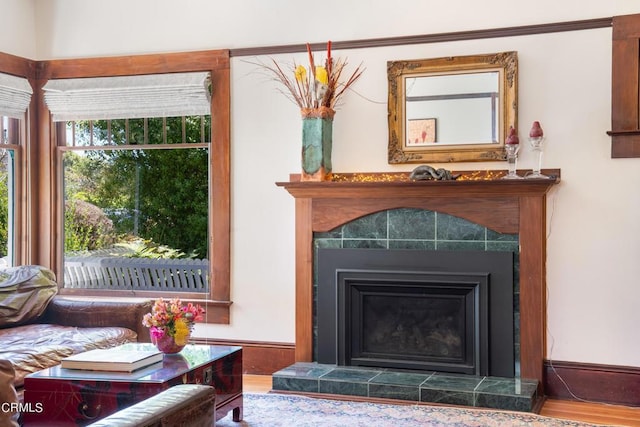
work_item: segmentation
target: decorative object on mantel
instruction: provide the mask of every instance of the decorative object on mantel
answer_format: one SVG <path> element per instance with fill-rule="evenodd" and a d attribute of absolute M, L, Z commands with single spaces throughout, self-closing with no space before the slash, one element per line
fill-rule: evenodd
<path fill-rule="evenodd" d="M 505 149 L 507 154 L 508 168 L 508 173 L 502 179 L 523 179 L 517 174 L 516 170 L 517 156 L 519 149 L 519 139 L 516 130 L 511 126 L 509 130 L 509 134 L 505 142 Z"/>
<path fill-rule="evenodd" d="M 269 64 L 259 63 L 274 79 L 285 87 L 281 92 L 300 107 L 303 121 L 302 132 L 302 181 L 323 181 L 331 179 L 332 169 L 331 159 L 332 143 L 332 125 L 336 107 L 338 102 L 347 89 L 357 81 L 363 72 L 361 65 L 357 66 L 353 72 L 346 80 L 341 80 L 347 64 L 346 60 L 342 58 L 332 58 L 331 53 L 331 41 L 327 45 L 327 56 L 323 65 L 317 65 L 310 44 L 306 43 L 309 62 L 308 69 L 294 62 L 291 69 L 283 69 L 273 58 Z"/>
<path fill-rule="evenodd" d="M 461 175 L 457 174 L 454 174 L 450 171 L 443 168 L 436 169 L 428 165 L 422 165 L 417 167 L 411 172 L 410 177 L 411 180 L 436 180 L 440 181 L 445 180 L 455 180 Z"/>
<path fill-rule="evenodd" d="M 204 310 L 201 306 L 190 303 L 183 305 L 180 299 L 175 298 L 167 302 L 160 297 L 153 305 L 151 313 L 145 314 L 142 321 L 143 325 L 150 328 L 151 340 L 161 352 L 168 354 L 179 353 L 186 345 L 190 337 L 195 322 L 203 320 Z"/>
<path fill-rule="evenodd" d="M 534 121 L 529 133 L 529 141 L 533 151 L 538 154 L 538 158 L 537 167 L 533 169 L 533 171 L 525 176 L 525 178 L 533 179 L 548 178 L 549 177 L 541 173 L 541 165 L 542 161 L 543 149 L 544 134 L 539 122 L 540 121 Z"/>
<path fill-rule="evenodd" d="M 447 185 L 462 185 L 467 182 L 494 182 L 503 185 L 517 184 L 519 180 L 502 180 L 506 173 L 505 170 L 474 170 L 472 171 L 454 171 L 451 173 L 456 175 L 456 179 L 447 181 L 423 180 L 419 181 L 410 179 L 411 172 L 371 172 L 349 173 L 334 173 L 329 181 L 320 182 L 320 184 L 326 185 L 341 184 L 376 184 L 385 183 L 407 185 L 436 185 L 440 184 Z M 545 169 L 544 172 L 553 182 L 558 182 L 560 177 L 558 169 Z M 290 183 L 298 183 L 302 182 L 300 174 L 292 174 L 290 178 Z M 519 175 L 524 175 L 525 171 L 520 170 Z M 530 180 L 532 185 L 535 180 Z"/>
<path fill-rule="evenodd" d="M 301 108 L 302 122 L 302 181 L 322 181 L 331 179 L 332 169 L 331 157 L 332 153 L 332 133 L 333 119 L 335 111 L 328 107 L 320 107 L 316 108 Z"/>

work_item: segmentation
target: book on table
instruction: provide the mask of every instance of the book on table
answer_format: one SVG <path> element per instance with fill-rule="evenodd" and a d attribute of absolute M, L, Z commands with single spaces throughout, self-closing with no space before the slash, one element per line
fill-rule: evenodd
<path fill-rule="evenodd" d="M 123 349 L 121 346 L 107 349 L 99 349 L 91 350 L 64 358 L 61 362 L 61 367 L 68 369 L 105 371 L 130 372 L 163 361 L 163 353 L 155 349 Z"/>

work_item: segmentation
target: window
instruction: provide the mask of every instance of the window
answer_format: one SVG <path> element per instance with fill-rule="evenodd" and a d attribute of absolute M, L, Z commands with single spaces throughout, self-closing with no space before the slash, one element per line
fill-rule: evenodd
<path fill-rule="evenodd" d="M 45 101 L 54 125 L 51 139 L 56 148 L 58 182 L 51 185 L 51 198 L 56 201 L 52 214 L 56 219 L 51 231 L 58 236 L 51 264 L 57 266 L 58 277 L 64 277 L 61 294 L 158 297 L 179 295 L 184 299 L 198 300 L 207 307 L 207 323 L 229 323 L 229 80 L 228 52 L 224 51 L 201 52 L 116 58 L 51 61 L 43 72 Z M 203 73 L 209 75 L 211 99 L 207 101 L 208 114 L 188 108 L 199 102 L 191 98 L 177 110 L 166 110 L 160 115 L 138 107 L 142 103 L 138 85 L 130 88 L 132 94 L 117 96 L 130 114 L 102 113 L 80 102 L 80 111 L 90 111 L 86 116 L 69 114 L 48 97 L 64 86 L 77 84 L 73 80 L 111 78 L 120 81 L 155 75 L 161 79 L 174 77 L 179 73 Z M 69 268 L 73 256 L 101 257 L 100 263 L 110 266 L 99 271 L 77 270 L 85 277 L 73 278 Z M 82 227 L 76 219 L 89 215 L 92 228 Z M 88 97 L 104 105 L 110 102 L 94 94 Z M 153 100 L 146 105 L 160 104 L 167 95 L 161 95 L 157 102 Z M 186 256 L 174 261 L 177 252 L 184 252 Z M 103 288 L 106 278 L 111 287 Z M 160 255 L 167 257 L 159 260 L 153 258 Z M 76 286 L 83 279 L 85 286 Z M 142 252 L 148 257 L 138 258 Z"/>
<path fill-rule="evenodd" d="M 20 128 L 21 120 L 0 116 L 0 267 L 16 265 L 16 229 L 18 207 L 16 203 L 19 179 L 17 158 L 20 152 Z"/>
<path fill-rule="evenodd" d="M 32 88 L 28 81 L 24 78 L 8 74 L 0 73 L 0 266 L 11 266 L 22 262 L 20 242 L 22 210 L 22 174 L 21 155 L 26 133 L 26 114 L 32 95 Z"/>
<path fill-rule="evenodd" d="M 210 115 L 161 118 L 66 122 L 66 146 L 61 148 L 63 178 L 64 288 L 104 291 L 121 291 L 127 294 L 177 293 L 183 298 L 191 293 L 206 295 L 209 291 L 208 257 L 209 171 Z"/>

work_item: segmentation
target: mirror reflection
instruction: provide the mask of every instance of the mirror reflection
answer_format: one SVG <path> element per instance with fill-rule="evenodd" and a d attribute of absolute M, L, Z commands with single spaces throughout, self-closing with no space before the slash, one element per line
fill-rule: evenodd
<path fill-rule="evenodd" d="M 517 101 L 516 96 L 516 86 L 517 60 L 515 51 L 496 54 L 441 58 L 409 61 L 388 62 L 389 94 L 389 163 L 415 163 L 427 161 L 449 162 L 460 161 L 505 160 L 504 144 L 509 126 L 516 126 Z"/>
<path fill-rule="evenodd" d="M 470 141 L 485 144 L 499 143 L 497 132 L 498 126 L 498 102 L 499 97 L 498 72 L 488 72 L 484 73 L 470 73 L 450 75 L 411 77 L 405 79 L 406 123 L 406 148 L 428 146 L 434 144 L 466 144 Z M 464 118 L 465 126 L 460 126 L 460 117 Z"/>

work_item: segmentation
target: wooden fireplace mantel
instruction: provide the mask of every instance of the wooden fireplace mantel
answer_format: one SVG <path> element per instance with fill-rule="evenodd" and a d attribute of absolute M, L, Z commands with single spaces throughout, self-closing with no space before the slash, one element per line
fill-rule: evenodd
<path fill-rule="evenodd" d="M 301 182 L 298 175 L 291 175 L 289 182 L 279 182 L 275 184 L 283 187 L 295 198 L 296 216 L 296 340 L 295 345 L 296 361 L 312 361 L 313 271 L 313 233 L 326 231 L 368 214 L 395 208 L 418 208 L 447 213 L 482 225 L 501 233 L 518 233 L 520 246 L 520 331 L 521 377 L 543 381 L 543 361 L 546 351 L 546 304 L 545 300 L 546 280 L 546 193 L 560 181 L 560 169 L 542 170 L 553 179 L 501 180 L 504 171 L 487 171 L 461 172 L 461 177 L 454 181 L 411 181 L 405 173 L 341 174 L 339 178 L 326 182 Z"/>

